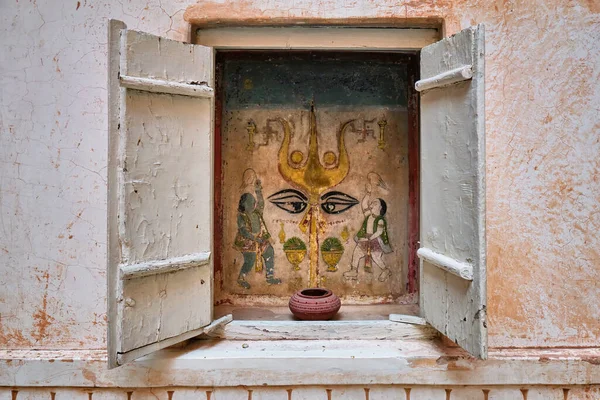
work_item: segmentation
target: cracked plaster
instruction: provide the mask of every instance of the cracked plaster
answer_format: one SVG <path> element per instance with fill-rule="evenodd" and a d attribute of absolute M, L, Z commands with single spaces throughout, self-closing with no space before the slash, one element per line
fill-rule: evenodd
<path fill-rule="evenodd" d="M 218 20 L 244 19 L 249 22 L 283 21 L 287 18 L 308 20 L 385 18 L 390 20 L 443 18 L 449 34 L 476 23 L 485 23 L 487 35 L 486 77 L 488 288 L 490 346 L 597 346 L 600 339 L 600 267 L 600 134 L 600 4 L 596 0 L 506 1 L 451 0 L 437 1 L 354 1 L 334 0 L 308 1 L 260 0 L 201 2 L 186 13 L 188 19 L 203 23 Z M 0 2 L 0 268 L 0 347 L 49 349 L 74 348 L 101 349 L 105 347 L 107 106 L 106 101 L 106 18 L 122 19 L 129 27 L 180 40 L 187 38 L 189 29 L 182 16 L 190 1 L 37 1 L 13 0 Z"/>

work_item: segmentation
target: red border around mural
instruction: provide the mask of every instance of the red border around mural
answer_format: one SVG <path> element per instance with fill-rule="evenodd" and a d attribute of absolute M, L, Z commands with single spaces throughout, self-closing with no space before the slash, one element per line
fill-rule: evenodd
<path fill-rule="evenodd" d="M 419 245 L 420 229 L 420 178 L 419 174 L 420 170 L 420 151 L 419 128 L 419 96 L 414 86 L 419 77 L 419 55 L 414 53 L 408 65 L 408 119 L 409 127 L 408 148 L 409 154 L 408 158 L 409 166 L 409 203 L 408 226 L 408 270 L 407 285 L 406 289 L 409 294 L 418 292 L 419 286 L 418 278 L 419 276 L 419 262 L 417 256 L 417 252 Z"/>
<path fill-rule="evenodd" d="M 223 92 L 222 81 L 222 68 L 219 59 L 219 53 L 217 53 L 215 63 L 215 85 L 216 89 L 215 98 L 215 107 L 214 150 L 214 180 L 213 184 L 214 196 L 214 209 L 213 232 L 214 241 L 213 246 L 214 287 L 214 294 L 216 300 L 216 294 L 221 292 L 223 282 L 222 265 L 222 250 L 221 246 L 223 233 L 222 226 L 223 213 L 222 204 L 222 145 L 221 141 L 222 137 L 221 129 L 222 123 Z"/>
<path fill-rule="evenodd" d="M 420 192 L 419 178 L 420 168 L 419 111 L 419 94 L 413 87 L 419 76 L 419 54 L 406 54 L 408 70 L 408 151 L 409 177 L 408 243 L 408 262 L 406 288 L 408 294 L 418 293 L 419 287 L 419 264 L 417 253 L 419 244 Z M 260 57 L 264 51 L 230 51 L 217 53 L 215 67 L 216 74 L 215 79 L 216 84 L 215 107 L 214 154 L 214 211 L 213 234 L 214 239 L 213 256 L 215 283 L 215 299 L 220 299 L 218 295 L 222 289 L 223 281 L 221 256 L 222 250 L 222 220 L 223 216 L 222 201 L 222 154 L 221 133 L 223 102 L 222 57 L 248 56 L 253 53 Z M 269 51 L 269 52 L 277 55 L 278 51 Z"/>

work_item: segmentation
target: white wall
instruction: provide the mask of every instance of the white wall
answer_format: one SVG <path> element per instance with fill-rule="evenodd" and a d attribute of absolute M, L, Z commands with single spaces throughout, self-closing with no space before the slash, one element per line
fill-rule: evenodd
<path fill-rule="evenodd" d="M 106 49 L 108 17 L 124 20 L 130 27 L 180 40 L 186 39 L 188 27 L 181 17 L 187 4 L 182 1 L 97 1 L 40 1 L 1 1 L 0 4 L 0 243 L 0 347 L 72 348 L 76 347 L 105 348 L 106 239 L 107 97 Z"/>

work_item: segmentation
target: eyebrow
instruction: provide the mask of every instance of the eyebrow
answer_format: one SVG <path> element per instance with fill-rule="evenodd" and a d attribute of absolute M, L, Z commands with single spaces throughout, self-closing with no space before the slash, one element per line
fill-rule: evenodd
<path fill-rule="evenodd" d="M 283 197 L 278 197 L 277 200 L 284 200 L 296 196 L 300 197 L 303 201 L 308 201 L 308 198 L 301 192 L 295 189 L 284 189 L 273 194 L 268 197 L 269 200 L 277 196 L 281 196 Z M 286 195 L 287 196 L 282 196 L 282 195 Z"/>
<path fill-rule="evenodd" d="M 332 197 L 338 196 L 342 197 L 342 200 L 349 202 L 358 201 L 358 200 L 351 196 L 345 193 L 338 191 L 331 191 L 321 196 L 321 200 L 326 200 Z"/>

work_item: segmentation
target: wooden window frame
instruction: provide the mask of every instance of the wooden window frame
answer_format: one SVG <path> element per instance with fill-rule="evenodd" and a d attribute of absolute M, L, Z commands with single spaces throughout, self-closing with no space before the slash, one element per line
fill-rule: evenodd
<path fill-rule="evenodd" d="M 443 275 L 441 280 L 437 275 L 433 278 L 425 279 L 424 273 L 427 269 L 421 267 L 421 284 L 423 289 L 428 284 L 435 289 L 441 286 L 443 290 L 421 290 L 420 295 L 420 310 L 432 326 L 427 326 L 424 318 L 407 315 L 390 315 L 387 321 L 355 321 L 316 322 L 312 324 L 306 322 L 286 321 L 265 321 L 262 328 L 254 321 L 234 321 L 228 325 L 222 326 L 231 320 L 231 315 L 202 329 L 203 334 L 211 337 L 238 340 L 248 339 L 257 329 L 268 334 L 259 333 L 255 340 L 262 340 L 275 343 L 280 340 L 305 340 L 336 339 L 355 340 L 359 339 L 365 343 L 365 347 L 369 345 L 369 341 L 385 339 L 392 340 L 429 340 L 433 337 L 437 337 L 439 332 L 456 336 L 456 342 L 471 353 L 481 358 L 487 358 L 487 341 L 485 302 L 485 212 L 482 196 L 478 196 L 477 201 L 478 208 L 473 213 L 466 216 L 476 219 L 476 228 L 478 232 L 477 242 L 474 249 L 468 247 L 469 251 L 478 251 L 474 255 L 481 263 L 475 271 L 482 274 L 483 278 L 474 275 L 473 279 L 478 286 L 469 287 L 475 292 L 472 298 L 462 297 L 460 292 L 456 292 L 457 287 L 448 287 L 447 275 Z M 439 37 L 428 36 L 430 43 L 419 43 L 412 46 L 404 44 L 400 45 L 390 45 L 386 32 L 377 27 L 378 36 L 372 37 L 368 40 L 352 37 L 349 43 L 345 35 L 339 35 L 339 31 L 333 36 L 338 35 L 332 39 L 326 35 L 336 29 L 354 29 L 341 27 L 319 28 L 297 28 L 309 33 L 311 29 L 322 29 L 323 38 L 316 34 L 322 44 L 309 47 L 314 50 L 349 50 L 372 51 L 414 51 L 416 56 L 419 49 L 423 48 L 421 65 L 411 76 L 416 81 L 418 70 L 427 78 L 416 82 L 410 82 L 410 94 L 409 104 L 419 109 L 422 98 L 413 89 L 416 85 L 416 90 L 425 90 L 432 87 L 431 83 L 435 83 L 435 88 L 466 80 L 473 78 L 474 83 L 467 93 L 469 97 L 463 96 L 468 101 L 457 103 L 466 106 L 458 110 L 443 104 L 437 108 L 445 113 L 453 112 L 467 122 L 472 121 L 471 125 L 465 125 L 456 131 L 448 131 L 438 117 L 431 118 L 427 117 L 422 120 L 435 123 L 424 131 L 430 133 L 433 142 L 439 146 L 438 136 L 443 137 L 449 133 L 466 137 L 465 142 L 473 137 L 478 147 L 476 155 L 476 168 L 467 165 L 466 171 L 478 181 L 473 184 L 478 188 L 478 195 L 485 192 L 485 179 L 484 170 L 485 156 L 484 145 L 485 141 L 484 122 L 484 68 L 484 29 L 482 24 L 464 30 L 451 37 L 438 42 Z M 131 46 L 145 43 L 149 41 L 155 45 L 140 51 L 146 58 L 149 71 L 145 71 L 139 78 L 145 79 L 131 80 L 126 79 L 127 74 L 112 74 L 111 89 L 109 93 L 122 95 L 123 91 L 119 91 L 119 87 L 159 93 L 176 94 L 184 94 L 188 96 L 198 97 L 196 84 L 204 85 L 213 79 L 199 79 L 193 76 L 196 66 L 190 72 L 191 77 L 185 76 L 169 80 L 157 81 L 156 76 L 160 79 L 166 71 L 159 66 L 170 63 L 171 47 L 181 47 L 186 45 L 172 41 L 167 41 L 167 51 L 162 53 L 163 46 L 156 45 L 162 38 L 140 32 L 130 31 L 133 36 Z M 423 301 L 423 293 L 447 296 L 457 294 L 449 300 L 459 300 L 451 311 L 452 323 L 452 329 L 447 330 L 448 310 L 441 317 L 445 317 L 446 325 L 437 314 L 433 316 L 425 313 L 428 309 Z M 272 31 L 265 37 L 264 28 L 255 28 L 261 30 L 261 34 L 255 37 L 263 38 L 263 43 L 254 44 L 253 50 L 273 49 L 280 45 L 280 50 L 293 50 L 308 46 L 305 42 L 299 42 L 297 38 L 279 37 Z M 198 47 L 199 52 L 204 52 L 206 60 L 200 62 L 209 68 L 201 68 L 202 71 L 209 71 L 213 75 L 215 66 L 214 61 L 215 52 L 222 48 L 227 48 L 225 43 L 221 43 L 215 48 L 205 47 Z M 430 175 L 428 183 L 422 179 L 425 175 L 421 169 L 422 187 L 419 187 L 419 181 L 413 178 L 415 201 L 419 198 L 418 193 L 422 190 L 436 188 L 440 177 Z M 412 220 L 416 222 L 416 237 L 411 247 L 415 248 L 419 245 L 418 238 L 419 229 L 425 230 L 422 225 L 424 221 L 419 221 L 419 212 L 423 212 L 424 208 L 414 213 Z M 110 59 L 113 69 L 119 63 L 124 64 L 117 56 L 123 48 L 118 46 L 113 46 Z M 419 144 L 420 136 L 416 134 L 413 149 L 417 156 L 421 156 L 419 148 L 431 143 L 426 140 Z M 419 112 L 414 112 L 409 122 L 410 126 L 419 134 Z M 465 311 L 472 320 L 476 320 L 479 331 L 469 330 L 475 323 L 463 324 L 467 319 L 459 318 Z M 457 186 L 453 186 L 454 191 L 449 194 L 456 204 L 461 204 L 462 194 L 456 190 Z M 471 253 L 463 254 L 450 254 L 445 258 L 456 259 L 459 264 L 466 257 L 470 257 Z M 409 167 L 409 171 L 415 171 L 419 170 L 420 157 L 412 157 L 413 162 Z M 463 165 L 450 158 L 448 163 L 459 172 L 463 171 Z M 109 127 L 113 125 L 111 131 L 119 132 L 120 124 L 116 124 L 117 119 L 111 117 Z M 211 106 L 212 110 L 211 121 L 209 125 L 212 130 L 216 128 L 214 119 L 216 111 L 213 102 Z M 161 49 L 156 57 L 159 62 L 149 59 L 147 54 L 152 54 L 152 49 Z M 213 159 L 212 167 L 214 167 L 215 150 L 220 150 L 220 146 L 213 146 L 209 157 Z M 249 28 L 238 30 L 238 28 L 224 28 L 240 32 L 247 38 Z M 469 298 L 473 304 L 473 297 L 479 302 L 473 306 L 481 307 L 474 310 L 468 304 Z M 428 303 L 431 310 L 431 304 L 443 303 L 446 299 L 440 299 L 435 299 Z M 420 199 L 436 199 L 438 193 L 434 190 L 434 196 L 425 196 Z M 440 215 L 443 222 L 445 218 L 450 220 L 455 214 Z M 205 224 L 210 228 L 203 232 L 215 231 L 213 223 Z M 435 154 L 441 154 L 446 148 L 434 149 Z M 150 344 L 166 345 L 166 341 L 159 341 Z M 442 266 L 434 263 L 436 268 L 442 268 L 447 264 L 445 260 Z M 432 261 L 421 258 L 421 265 Z M 119 30 L 118 26 L 111 26 L 111 32 Z M 416 279 L 417 265 L 414 261 L 414 275 Z M 456 285 L 460 291 L 465 285 L 461 280 L 461 285 Z M 215 135 L 207 135 L 214 144 Z M 444 100 L 444 96 L 427 98 L 436 100 L 440 98 Z M 214 238 L 212 238 L 210 248 L 214 250 Z M 180 54 L 180 58 L 187 58 L 187 53 Z M 211 290 L 213 283 L 213 277 L 209 278 Z M 113 21 L 124 28 L 124 23 Z M 425 57 L 429 57 L 426 64 L 422 62 Z M 118 294 L 111 299 L 119 301 Z M 212 303 L 209 308 L 212 320 Z M 110 284 L 109 279 L 109 295 L 112 295 Z M 427 243 L 429 235 L 422 240 Z M 109 157 L 114 156 L 115 152 L 110 152 Z M 434 243 L 433 248 L 442 247 Z M 277 29 L 285 30 L 290 28 L 282 27 Z M 114 143 L 108 146 L 114 150 Z M 477 334 L 479 339 L 471 340 Z M 444 207 L 434 207 L 439 211 Z M 469 277 L 459 277 L 471 281 Z M 202 41 L 197 40 L 198 44 L 203 45 Z M 214 175 L 211 170 L 210 181 Z M 238 50 L 247 50 L 247 46 Z M 470 70 L 473 74 L 464 74 Z M 110 104 L 118 104 L 113 101 L 109 101 Z M 432 331 L 433 327 L 437 327 L 437 331 Z M 191 49 L 189 54 L 196 54 Z M 455 68 L 458 61 L 460 68 Z M 464 94 L 459 92 L 459 99 Z M 446 157 L 437 158 L 443 161 Z M 413 224 L 409 222 L 409 230 Z M 389 28 L 393 29 L 407 29 L 405 28 Z M 459 176 L 453 179 L 463 179 Z M 412 259 L 416 261 L 415 253 Z M 207 300 L 214 298 L 206 296 Z M 215 208 L 213 203 L 211 212 Z M 113 214 L 109 210 L 109 217 Z M 452 106 L 456 103 L 450 101 Z M 137 358 L 132 355 L 130 359 Z M 192 331 L 187 331 L 188 336 Z M 426 150 L 424 154 L 430 154 Z M 477 311 L 473 315 L 471 311 Z M 118 348 L 114 354 L 118 354 Z M 111 210 L 115 207 L 113 203 Z M 470 259 L 466 258 L 468 264 Z M 474 109 L 478 110 L 473 114 Z"/>
<path fill-rule="evenodd" d="M 278 52 L 304 50 L 333 52 L 337 51 L 360 52 L 406 52 L 409 80 L 408 84 L 409 174 L 408 256 L 408 267 L 406 279 L 406 295 L 418 297 L 419 260 L 417 256 L 419 245 L 419 95 L 415 88 L 415 83 L 419 78 L 419 52 L 421 48 L 441 39 L 440 30 L 435 28 L 380 28 L 349 26 L 314 27 L 284 26 L 280 27 L 242 27 L 192 28 L 192 43 L 213 47 L 215 51 L 245 51 Z M 219 179 L 214 179 L 214 218 L 213 233 L 214 237 L 213 258 L 215 273 L 222 268 L 220 247 L 222 236 L 220 222 L 222 218 L 221 199 L 221 183 Z M 222 90 L 216 85 L 215 108 L 214 153 L 214 175 L 220 177 L 222 158 L 220 145 L 221 137 Z M 233 322 L 226 328 L 232 331 L 237 324 L 256 323 L 257 321 Z M 277 326 L 287 325 L 284 321 L 273 323 Z M 214 273 L 215 278 L 223 274 Z M 217 85 L 219 80 L 215 71 Z M 214 282 L 216 286 L 223 282 Z M 350 330 L 355 327 L 351 323 Z"/>

